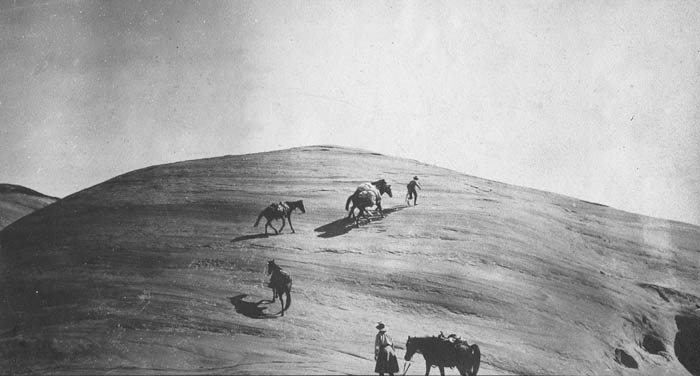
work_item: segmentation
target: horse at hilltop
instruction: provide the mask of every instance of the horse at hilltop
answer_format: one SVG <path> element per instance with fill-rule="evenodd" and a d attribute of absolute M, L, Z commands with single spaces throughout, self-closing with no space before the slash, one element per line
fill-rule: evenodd
<path fill-rule="evenodd" d="M 355 209 L 358 208 L 359 212 L 356 217 L 356 225 L 359 221 L 359 219 L 363 214 L 366 219 L 369 215 L 367 209 L 376 205 L 378 211 L 383 217 L 383 212 L 381 204 L 381 196 L 386 193 L 389 197 L 393 197 L 391 189 L 391 185 L 387 184 L 385 180 L 383 179 L 370 183 L 364 183 L 357 187 L 356 191 L 347 198 L 345 210 L 349 210 L 348 214 L 348 218 L 354 215 Z M 352 202 L 352 207 L 349 206 Z"/>
<path fill-rule="evenodd" d="M 257 227 L 262 217 L 265 217 L 267 221 L 265 225 L 265 233 L 266 235 L 268 226 L 272 228 L 275 232 L 275 234 L 279 234 L 285 226 L 286 222 L 288 220 L 292 233 L 295 233 L 291 219 L 291 215 L 297 208 L 303 213 L 305 213 L 305 209 L 303 200 L 299 200 L 297 201 L 287 201 L 278 204 L 274 203 L 268 206 L 261 211 L 253 227 Z M 282 220 L 282 225 L 278 231 L 270 222 L 274 220 Z"/>
<path fill-rule="evenodd" d="M 461 376 L 476 376 L 479 368 L 481 356 L 479 346 L 475 344 L 469 346 L 465 340 L 455 340 L 451 337 L 409 337 L 406 343 L 406 351 L 404 359 L 409 362 L 415 353 L 419 353 L 423 355 L 426 369 L 425 376 L 429 375 L 432 366 L 438 366 L 441 376 L 444 376 L 444 367 L 457 367 Z"/>
<path fill-rule="evenodd" d="M 284 316 L 284 312 L 288 309 L 291 304 L 291 295 L 292 281 L 291 276 L 272 260 L 269 260 L 267 266 L 267 274 L 271 277 L 268 286 L 273 290 L 273 297 L 272 302 L 275 302 L 276 298 L 279 297 L 282 308 L 280 312 L 281 316 Z M 283 295 L 286 295 L 286 303 L 283 299 Z"/>

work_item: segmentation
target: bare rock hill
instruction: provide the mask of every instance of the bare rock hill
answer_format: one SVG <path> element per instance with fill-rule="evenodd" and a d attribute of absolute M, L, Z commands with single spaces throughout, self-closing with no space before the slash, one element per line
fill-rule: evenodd
<path fill-rule="evenodd" d="M 57 198 L 48 196 L 22 186 L 7 184 L 0 184 L 0 230 L 20 218 L 34 211 L 42 208 L 58 200 Z"/>
<path fill-rule="evenodd" d="M 373 373 L 374 322 L 384 321 L 400 349 L 409 336 L 455 333 L 481 346 L 481 374 L 536 374 L 699 375 L 700 227 L 646 217 L 555 194 L 488 181 L 414 161 L 343 148 L 318 146 L 273 152 L 198 160 L 156 166 L 128 173 L 75 194 L 19 220 L 0 232 L 0 309 L 5 312 L 0 349 L 0 373 L 257 374 Z M 394 196 L 383 200 L 386 216 L 357 227 L 345 218 L 345 201 L 359 183 L 383 178 L 393 185 Z M 304 199 L 307 213 L 293 213 L 294 235 L 287 226 L 280 236 L 261 236 L 263 225 L 252 227 L 260 211 L 271 202 Z M 263 268 L 272 258 L 293 276 L 292 303 L 284 317 L 279 316 L 280 302 L 266 303 L 272 297 Z M 416 174 L 422 184 L 418 206 L 405 206 L 405 184 Z M 408 374 L 424 374 L 423 359 L 417 354 Z"/>

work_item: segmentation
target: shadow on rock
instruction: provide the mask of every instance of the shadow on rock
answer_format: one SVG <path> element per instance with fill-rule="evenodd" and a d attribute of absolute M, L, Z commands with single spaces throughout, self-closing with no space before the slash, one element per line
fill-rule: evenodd
<path fill-rule="evenodd" d="M 368 218 L 361 218 L 359 222 L 358 221 L 358 225 L 363 225 L 371 223 L 371 222 L 380 221 L 382 220 L 391 214 L 398 211 L 399 211 L 409 207 L 405 205 L 401 205 L 403 206 L 397 206 L 383 210 L 383 215 L 379 215 L 379 214 L 372 215 Z"/>
<path fill-rule="evenodd" d="M 267 234 L 263 233 L 261 234 L 257 234 L 241 236 L 235 238 L 230 241 L 233 242 L 237 242 L 247 240 L 255 239 L 266 238 L 270 236 L 270 234 Z"/>
<path fill-rule="evenodd" d="M 404 205 L 399 205 L 401 206 L 397 206 L 387 209 L 383 210 L 384 216 L 388 216 L 388 215 L 401 210 L 408 208 L 410 206 Z"/>
<path fill-rule="evenodd" d="M 354 219 L 346 217 L 327 224 L 322 226 L 315 229 L 316 232 L 322 232 L 317 237 L 328 238 L 339 236 L 348 233 L 351 229 L 355 227 Z"/>
<path fill-rule="evenodd" d="M 257 319 L 272 318 L 276 318 L 276 315 L 266 313 L 265 310 L 269 307 L 261 306 L 261 304 L 269 303 L 269 300 L 261 300 L 257 302 L 250 302 L 242 300 L 249 295 L 245 294 L 241 294 L 236 296 L 229 298 L 230 302 L 234 305 L 236 312 L 248 317 Z"/>
<path fill-rule="evenodd" d="M 316 228 L 315 232 L 322 232 L 317 237 L 330 238 L 346 234 L 354 228 L 356 228 L 355 219 L 346 217 Z M 383 216 L 378 215 L 374 215 L 368 218 L 361 218 L 358 224 L 362 225 L 381 220 L 391 214 L 409 207 L 404 205 L 405 206 L 398 206 L 386 209 L 383 210 Z"/>

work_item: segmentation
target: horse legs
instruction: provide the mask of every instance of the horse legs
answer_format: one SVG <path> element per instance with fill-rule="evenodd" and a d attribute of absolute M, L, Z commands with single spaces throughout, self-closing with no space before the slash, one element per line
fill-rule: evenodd
<path fill-rule="evenodd" d="M 363 207 L 358 207 L 359 209 L 359 211 L 356 217 L 355 218 L 355 223 L 358 227 L 359 226 L 359 222 L 360 218 L 364 215 L 362 214 L 365 213 L 364 216 L 365 218 L 369 218 L 367 216 L 366 209 Z"/>
<path fill-rule="evenodd" d="M 272 228 L 275 232 L 276 236 L 279 233 L 277 229 L 271 224 L 271 221 L 268 221 L 266 224 L 265 230 L 265 234 L 267 234 L 267 228 L 268 226 Z"/>
<path fill-rule="evenodd" d="M 456 366 L 459 371 L 460 375 L 465 376 L 476 376 L 478 372 L 480 363 L 480 351 L 478 345 L 475 344 L 469 347 L 468 351 L 462 354 L 458 350 L 457 355 L 457 364 Z"/>
<path fill-rule="evenodd" d="M 481 355 L 480 352 L 480 348 L 475 344 L 469 347 L 472 352 L 471 358 L 470 365 L 468 368 L 468 376 L 476 376 L 478 372 L 480 364 Z"/>
<path fill-rule="evenodd" d="M 425 366 L 426 369 L 425 376 L 429 376 L 430 371 L 431 367 L 431 364 L 426 361 Z"/>
<path fill-rule="evenodd" d="M 281 234 L 282 230 L 285 226 L 286 222 L 284 217 L 281 218 L 282 222 L 282 225 L 279 230 L 279 231 Z"/>
<path fill-rule="evenodd" d="M 355 212 L 356 206 L 353 204 L 352 204 L 349 211 L 348 210 L 348 214 L 347 218 L 355 218 Z"/>
<path fill-rule="evenodd" d="M 291 215 L 287 217 L 287 219 L 289 223 L 292 233 L 295 233 L 295 231 L 293 227 L 291 219 Z"/>
<path fill-rule="evenodd" d="M 362 209 L 363 214 L 364 213 L 363 217 L 368 220 L 369 223 L 373 214 L 370 214 L 370 212 L 366 207 Z"/>
<path fill-rule="evenodd" d="M 444 367 L 443 366 L 439 366 L 439 368 L 441 376 L 445 376 L 444 369 Z"/>
<path fill-rule="evenodd" d="M 280 288 L 280 290 L 278 290 L 278 294 L 281 306 L 281 316 L 284 316 L 284 305 L 283 292 Z"/>

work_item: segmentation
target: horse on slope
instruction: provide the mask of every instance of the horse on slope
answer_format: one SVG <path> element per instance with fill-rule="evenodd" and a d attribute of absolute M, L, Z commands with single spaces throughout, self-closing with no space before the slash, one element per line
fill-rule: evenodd
<path fill-rule="evenodd" d="M 443 337 L 409 337 L 406 343 L 406 351 L 404 359 L 409 362 L 415 353 L 421 353 L 425 360 L 425 365 L 426 369 L 425 376 L 429 375 L 431 366 L 438 366 L 441 376 L 444 376 L 444 367 L 457 367 L 461 376 L 476 376 L 480 365 L 480 358 L 481 358 L 479 346 L 475 344 L 469 345 L 465 340 L 453 342 Z"/>
<path fill-rule="evenodd" d="M 367 208 L 369 208 L 376 205 L 378 211 L 383 217 L 383 213 L 381 203 L 381 196 L 386 193 L 389 197 L 393 197 L 391 189 L 391 185 L 387 184 L 385 180 L 383 179 L 370 183 L 364 183 L 359 186 L 353 194 L 348 197 L 345 208 L 347 211 L 349 208 L 348 218 L 354 215 L 355 208 L 359 208 L 359 212 L 356 218 L 356 225 L 359 221 L 359 219 L 363 212 L 366 219 L 368 216 Z M 354 204 L 350 209 L 350 203 Z"/>
<path fill-rule="evenodd" d="M 305 209 L 303 200 L 296 201 L 285 201 L 284 204 L 277 204 L 273 203 L 261 211 L 253 227 L 257 227 L 263 215 L 267 220 L 265 227 L 265 233 L 266 235 L 268 226 L 272 228 L 275 232 L 275 234 L 279 234 L 286 225 L 285 218 L 289 223 L 292 233 L 295 233 L 291 219 L 291 215 L 295 209 L 299 209 L 301 213 L 305 213 Z M 274 220 L 282 220 L 282 225 L 278 231 L 271 223 Z"/>
<path fill-rule="evenodd" d="M 288 309 L 291 304 L 291 296 L 292 280 L 289 274 L 283 270 L 280 266 L 276 264 L 274 260 L 269 260 L 267 266 L 267 274 L 271 276 L 268 285 L 273 291 L 273 296 L 272 303 L 279 297 L 282 308 L 280 312 L 281 316 L 284 316 L 284 312 Z M 286 295 L 286 303 L 283 299 L 283 295 Z"/>

